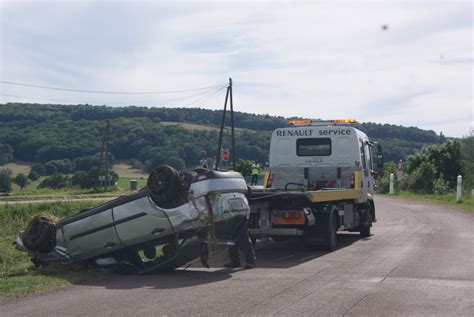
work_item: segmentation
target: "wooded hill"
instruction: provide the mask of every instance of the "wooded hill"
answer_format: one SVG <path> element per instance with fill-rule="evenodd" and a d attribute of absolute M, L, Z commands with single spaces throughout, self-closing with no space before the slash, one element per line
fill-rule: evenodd
<path fill-rule="evenodd" d="M 219 128 L 222 117 L 222 111 L 196 108 L 174 108 L 114 107 L 83 105 L 63 105 L 9 103 L 0 105 L 0 152 L 11 152 L 13 159 L 42 163 L 57 160 L 67 160 L 73 170 L 85 169 L 100 151 L 102 135 L 106 120 L 110 120 L 110 130 L 109 149 L 115 159 L 137 159 L 148 169 L 159 164 L 169 164 L 179 168 L 192 167 L 198 164 L 202 151 L 206 151 L 209 156 L 215 156 Z M 266 161 L 268 157 L 269 146 L 271 133 L 275 128 L 287 126 L 287 118 L 236 112 L 234 116 L 236 131 L 236 151 L 238 159 Z M 424 145 L 442 143 L 445 139 L 443 135 L 413 127 L 408 128 L 394 125 L 370 123 L 359 123 L 358 128 L 365 132 L 372 138 L 382 143 L 387 161 L 398 161 L 413 153 Z M 226 131 L 223 146 L 230 148 L 230 131 Z"/>

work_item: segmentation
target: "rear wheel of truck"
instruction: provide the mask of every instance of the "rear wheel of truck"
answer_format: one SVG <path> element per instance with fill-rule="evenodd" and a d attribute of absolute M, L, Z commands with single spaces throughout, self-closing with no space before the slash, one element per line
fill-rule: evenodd
<path fill-rule="evenodd" d="M 328 251 L 332 251 L 336 249 L 337 245 L 337 221 L 336 214 L 334 214 L 338 211 L 332 211 L 328 214 L 327 221 L 327 230 L 325 240 L 324 248 Z"/>
<path fill-rule="evenodd" d="M 360 236 L 365 237 L 369 237 L 371 234 L 371 230 L 370 232 L 371 228 L 369 227 L 362 227 L 360 230 Z"/>
<path fill-rule="evenodd" d="M 367 203 L 366 220 L 366 224 L 363 226 L 361 226 L 359 232 L 360 232 L 360 236 L 365 237 L 369 237 L 371 234 L 371 227 L 373 211 L 371 203 Z"/>

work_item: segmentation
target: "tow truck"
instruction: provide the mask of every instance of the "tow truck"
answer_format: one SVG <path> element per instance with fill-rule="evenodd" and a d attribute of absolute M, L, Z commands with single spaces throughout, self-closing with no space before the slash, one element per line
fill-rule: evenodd
<path fill-rule="evenodd" d="M 337 231 L 359 232 L 362 237 L 370 236 L 372 224 L 376 221 L 376 210 L 373 196 L 374 192 L 375 174 L 373 158 L 379 168 L 383 166 L 382 146 L 378 143 L 370 140 L 365 133 L 354 127 L 356 119 L 341 119 L 326 121 L 302 120 L 290 120 L 288 127 L 276 129 L 272 134 L 270 146 L 269 169 L 264 172 L 264 186 L 253 187 L 249 200 L 251 211 L 249 221 L 249 229 L 252 240 L 269 237 L 279 242 L 297 236 L 309 247 L 323 247 L 331 252 L 337 247 Z"/>

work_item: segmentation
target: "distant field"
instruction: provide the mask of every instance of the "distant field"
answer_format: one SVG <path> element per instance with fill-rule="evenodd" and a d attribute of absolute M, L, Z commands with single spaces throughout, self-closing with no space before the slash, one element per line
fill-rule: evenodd
<path fill-rule="evenodd" d="M 23 173 L 24 175 L 28 175 L 31 169 L 32 163 L 15 161 L 17 162 L 11 163 L 9 163 L 5 165 L 0 165 L 0 169 L 2 169 L 7 168 L 11 170 L 13 174 L 13 176 L 15 176 L 20 173 Z"/>
<path fill-rule="evenodd" d="M 114 163 L 113 169 L 120 177 L 129 178 L 134 178 L 138 179 L 143 178 L 147 178 L 148 174 L 141 171 L 142 170 L 134 169 L 129 165 L 124 162 L 119 162 Z"/>
<path fill-rule="evenodd" d="M 212 131 L 219 130 L 219 128 L 210 126 L 196 124 L 177 122 L 169 122 L 163 121 L 159 123 L 162 124 L 166 126 L 172 126 L 172 125 L 176 126 L 180 126 L 184 128 L 184 129 L 193 130 L 197 130 L 206 131 L 210 130 Z"/>
<path fill-rule="evenodd" d="M 95 189 L 82 189 L 77 186 L 59 189 L 43 188 L 38 188 L 38 186 L 44 177 L 41 177 L 38 181 L 30 182 L 23 190 L 17 184 L 12 184 L 12 192 L 8 195 L 0 195 L 0 200 L 13 200 L 20 197 L 63 196 L 86 195 L 90 195 L 104 192 L 102 188 Z M 116 187 L 110 186 L 107 191 L 108 194 L 126 194 L 130 189 L 130 180 L 135 179 L 138 181 L 138 187 L 139 189 L 145 186 L 148 174 L 136 169 L 132 168 L 124 162 L 119 162 L 112 167 L 119 176 L 119 180 Z M 12 170 L 14 177 L 19 173 L 23 173 L 26 175 L 29 173 L 31 164 L 20 162 L 16 162 L 1 166 L 0 169 L 4 168 L 8 168 Z"/>
<path fill-rule="evenodd" d="M 206 125 L 202 125 L 189 123 L 177 122 L 169 122 L 165 121 L 160 123 L 167 126 L 180 126 L 185 129 L 190 130 L 211 131 L 218 131 L 221 129 L 218 127 L 210 126 Z M 233 129 L 236 131 L 241 131 L 246 130 L 248 129 L 238 128 Z M 229 126 L 225 126 L 225 130 L 229 130 L 231 129 Z"/>
<path fill-rule="evenodd" d="M 134 179 L 138 181 L 138 189 L 140 189 L 146 186 L 147 178 L 140 179 L 136 178 L 128 178 L 120 177 L 117 183 L 117 187 L 122 190 L 129 190 L 130 188 L 130 180 Z"/>

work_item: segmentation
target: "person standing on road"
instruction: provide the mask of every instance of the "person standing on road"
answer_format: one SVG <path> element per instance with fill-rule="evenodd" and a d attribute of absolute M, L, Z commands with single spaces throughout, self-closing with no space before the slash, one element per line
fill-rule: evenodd
<path fill-rule="evenodd" d="M 252 169 L 251 173 L 252 177 L 251 181 L 251 185 L 257 185 L 258 176 L 260 172 L 260 167 L 257 160 L 252 165 Z"/>
<path fill-rule="evenodd" d="M 230 262 L 224 264 L 224 267 L 229 268 L 237 268 L 241 267 L 240 256 L 240 250 L 243 254 L 245 259 L 245 269 L 251 269 L 256 267 L 256 259 L 254 247 L 249 235 L 248 224 L 248 214 L 244 217 L 239 217 L 240 219 L 239 223 L 237 224 L 234 238 L 235 244 L 228 249 L 229 253 Z"/>

